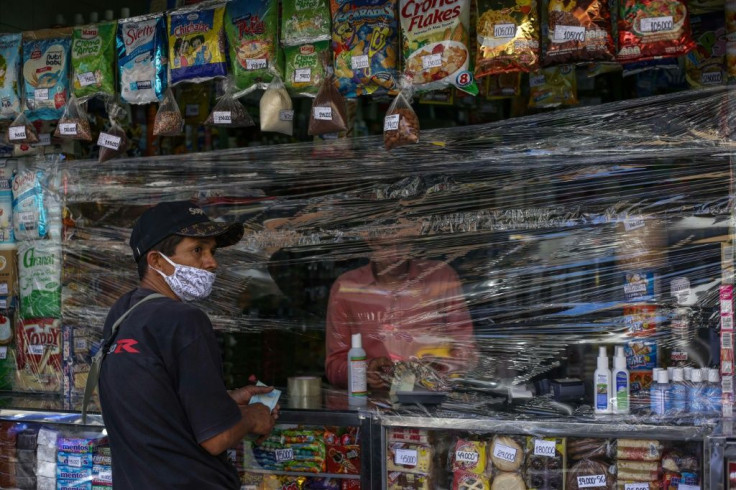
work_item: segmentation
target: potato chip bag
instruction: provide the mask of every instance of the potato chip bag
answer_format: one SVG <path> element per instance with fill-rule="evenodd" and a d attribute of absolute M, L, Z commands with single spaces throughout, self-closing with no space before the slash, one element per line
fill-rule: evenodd
<path fill-rule="evenodd" d="M 290 46 L 327 40 L 331 38 L 330 25 L 331 21 L 329 5 L 326 0 L 289 0 L 282 2 L 282 18 L 281 41 L 284 46 Z"/>
<path fill-rule="evenodd" d="M 475 77 L 512 72 L 527 72 L 535 70 L 539 64 L 539 32 L 536 0 L 479 0 L 479 15 L 477 23 L 478 47 L 475 70 Z"/>
<path fill-rule="evenodd" d="M 131 104 L 145 104 L 159 101 L 162 97 L 167 85 L 165 37 L 165 20 L 162 14 L 152 14 L 133 18 L 119 20 L 116 42 L 119 74 L 120 94 L 125 101 Z"/>
<path fill-rule="evenodd" d="M 452 2 L 428 2 L 420 0 L 400 0 L 399 9 L 403 43 L 404 71 L 412 77 L 415 89 L 419 91 L 441 89 L 451 85 L 473 95 L 478 95 L 478 89 L 471 71 L 469 71 L 470 61 L 469 45 L 470 39 L 470 0 L 459 0 Z"/>
<path fill-rule="evenodd" d="M 167 19 L 168 25 L 169 80 L 172 85 L 182 82 L 202 82 L 213 78 L 226 76 L 227 68 L 223 26 L 225 7 L 209 8 L 200 8 L 194 7 L 175 11 L 169 14 Z"/>
<path fill-rule="evenodd" d="M 396 0 L 331 0 L 332 23 L 332 47 L 334 55 L 334 68 L 340 92 L 347 97 L 354 97 L 366 94 L 384 94 L 396 90 L 398 59 L 398 22 L 396 16 Z"/>
<path fill-rule="evenodd" d="M 622 63 L 666 57 L 678 57 L 688 52 L 696 46 L 691 37 L 689 18 L 687 8 L 684 0 L 621 0 L 620 5 L 618 27 L 619 42 L 617 60 Z"/>
<path fill-rule="evenodd" d="M 0 120 L 13 120 L 20 112 L 20 88 L 18 83 L 21 60 L 21 47 L 22 39 L 21 34 L 4 34 L 0 36 Z"/>
<path fill-rule="evenodd" d="M 58 120 L 63 113 L 66 103 L 69 98 L 69 58 L 71 43 L 71 29 L 51 29 L 43 31 L 24 32 L 23 58 L 24 100 L 29 120 Z"/>
<path fill-rule="evenodd" d="M 321 41 L 295 46 L 284 46 L 285 62 L 285 84 L 289 90 L 296 94 L 303 95 L 316 95 L 320 84 L 325 75 L 324 67 L 320 60 L 324 53 L 328 53 L 330 48 L 329 41 Z"/>
<path fill-rule="evenodd" d="M 546 17 L 547 35 L 544 40 L 544 56 L 543 61 L 544 65 L 577 62 L 602 61 L 611 61 L 615 59 L 615 49 L 612 34 L 611 16 L 607 0 L 548 0 L 547 5 Z"/>
<path fill-rule="evenodd" d="M 697 88 L 724 84 L 727 80 L 725 69 L 726 48 L 727 42 L 725 23 L 725 19 L 721 12 L 716 12 L 690 17 L 692 32 L 696 47 L 685 56 L 685 70 L 686 78 L 690 86 Z"/>
<path fill-rule="evenodd" d="M 72 82 L 74 95 L 83 101 L 95 95 L 115 95 L 115 75 L 114 71 L 115 53 L 115 41 L 117 22 L 107 22 L 101 24 L 76 27 L 73 32 L 71 57 L 72 63 Z"/>
<path fill-rule="evenodd" d="M 576 74 L 574 65 L 561 65 L 540 70 L 529 75 L 530 90 L 529 105 L 530 108 L 552 108 L 562 106 L 576 105 L 578 103 L 577 92 Z"/>

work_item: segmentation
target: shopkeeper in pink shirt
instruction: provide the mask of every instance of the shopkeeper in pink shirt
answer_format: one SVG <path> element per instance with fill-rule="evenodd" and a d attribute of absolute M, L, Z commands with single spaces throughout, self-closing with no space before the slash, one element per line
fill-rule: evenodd
<path fill-rule="evenodd" d="M 466 305 L 460 282 L 454 270 L 444 262 L 412 258 L 407 229 L 402 225 L 396 225 L 379 233 L 366 234 L 365 238 L 372 251 L 369 264 L 343 274 L 336 280 L 331 289 L 326 320 L 326 375 L 331 384 L 340 387 L 347 386 L 347 356 L 353 334 L 362 333 L 362 343 L 368 358 L 368 386 L 373 389 L 388 388 L 390 384 L 390 373 L 394 362 L 421 358 L 430 359 L 442 370 L 451 373 L 461 373 L 471 368 L 477 357 L 471 318 Z"/>

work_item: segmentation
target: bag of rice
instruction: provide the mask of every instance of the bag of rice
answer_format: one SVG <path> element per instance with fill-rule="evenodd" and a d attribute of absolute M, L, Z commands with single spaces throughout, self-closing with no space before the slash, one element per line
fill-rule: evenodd
<path fill-rule="evenodd" d="M 292 105 L 292 101 L 282 82 L 279 77 L 274 77 L 261 98 L 260 103 L 260 123 L 261 131 L 266 132 L 276 132 L 285 134 L 291 136 L 293 133 L 293 125 L 294 111 Z"/>

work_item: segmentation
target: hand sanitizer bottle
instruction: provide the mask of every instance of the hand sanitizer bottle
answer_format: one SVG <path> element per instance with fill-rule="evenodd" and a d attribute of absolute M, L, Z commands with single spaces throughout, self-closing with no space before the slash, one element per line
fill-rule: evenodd
<path fill-rule="evenodd" d="M 348 394 L 349 404 L 354 405 L 361 405 L 366 403 L 367 397 L 367 358 L 365 350 L 362 347 L 362 338 L 360 333 L 352 335 L 351 341 L 351 348 L 348 353 L 347 357 L 348 365 Z"/>
<path fill-rule="evenodd" d="M 599 355 L 597 359 L 597 368 L 594 373 L 594 388 L 595 392 L 594 405 L 594 410 L 596 414 L 606 414 L 611 413 L 611 372 L 609 368 L 609 363 L 605 345 L 599 348 Z"/>

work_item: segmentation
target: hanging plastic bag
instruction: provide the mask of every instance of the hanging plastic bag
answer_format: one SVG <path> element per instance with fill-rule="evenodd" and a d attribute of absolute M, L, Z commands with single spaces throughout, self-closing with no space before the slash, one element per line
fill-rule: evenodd
<path fill-rule="evenodd" d="M 155 116 L 153 132 L 153 136 L 176 136 L 183 134 L 184 120 L 172 91 L 169 87 L 165 93 L 162 101 Z"/>
<path fill-rule="evenodd" d="M 240 101 L 235 96 L 235 85 L 231 80 L 225 80 L 225 93 L 219 100 L 205 122 L 206 126 L 241 127 L 249 127 L 255 125 L 254 121 Z"/>
<path fill-rule="evenodd" d="M 34 126 L 26 116 L 24 112 L 21 112 L 15 119 L 8 128 L 7 133 L 9 143 L 14 144 L 31 144 L 36 143 L 40 140 Z"/>
<path fill-rule="evenodd" d="M 291 99 L 282 81 L 279 77 L 275 76 L 261 98 L 260 103 L 260 119 L 261 131 L 282 133 L 291 136 L 293 133 L 293 121 L 294 113 Z"/>
<path fill-rule="evenodd" d="M 412 90 L 412 81 L 404 78 L 401 83 L 402 89 L 392 102 L 388 110 L 384 120 L 384 141 L 385 147 L 390 150 L 397 147 L 417 143 L 419 140 L 419 121 L 415 112 L 411 106 Z"/>
<path fill-rule="evenodd" d="M 54 136 L 69 139 L 88 141 L 92 141 L 92 135 L 88 117 L 81 104 L 76 96 L 72 96 L 67 105 L 54 133 Z"/>
<path fill-rule="evenodd" d="M 346 120 L 347 122 L 345 100 L 336 87 L 334 75 L 330 72 L 324 79 L 312 104 L 309 123 L 308 133 L 311 136 L 338 132 L 347 130 Z"/>
<path fill-rule="evenodd" d="M 97 142 L 100 148 L 98 162 L 102 163 L 122 155 L 125 155 L 129 145 L 129 141 L 124 130 L 117 121 L 124 116 L 124 110 L 120 105 L 113 103 L 108 111 L 111 127 L 105 131 L 101 131 Z"/>

